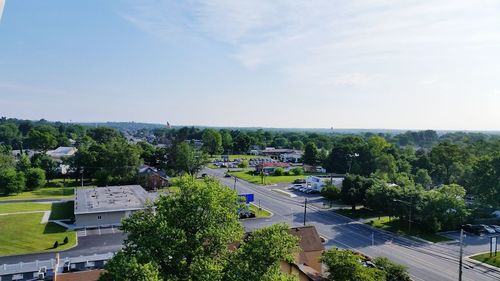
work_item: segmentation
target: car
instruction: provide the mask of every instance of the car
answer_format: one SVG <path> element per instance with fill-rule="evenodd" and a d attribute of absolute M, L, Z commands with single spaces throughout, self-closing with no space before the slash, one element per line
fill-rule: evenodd
<path fill-rule="evenodd" d="M 231 175 L 226 173 L 224 176 L 226 178 L 230 178 L 231 176 Z"/>
<path fill-rule="evenodd" d="M 290 188 L 294 190 L 298 190 L 304 187 L 305 186 L 298 184 L 294 184 L 296 185 L 292 185 Z"/>
<path fill-rule="evenodd" d="M 477 225 L 467 224 L 462 226 L 462 229 L 467 232 L 470 233 L 478 235 L 481 235 L 485 233 L 484 229 L 481 225 Z"/>
<path fill-rule="evenodd" d="M 204 173 L 200 176 L 203 178 L 207 177 L 207 175 L 208 174 Z"/>
<path fill-rule="evenodd" d="M 300 192 L 304 192 L 308 189 L 304 187 L 302 188 L 300 188 L 299 190 Z"/>
<path fill-rule="evenodd" d="M 483 228 L 485 233 L 490 234 L 494 234 L 496 233 L 495 229 L 492 228 L 487 225 L 483 225 L 485 224 L 481 225 Z"/>
<path fill-rule="evenodd" d="M 292 182 L 295 184 L 303 184 L 307 182 L 303 179 L 296 179 Z"/>
<path fill-rule="evenodd" d="M 496 231 L 498 233 L 500 233 L 500 226 L 498 225 L 489 225 L 489 227 Z"/>

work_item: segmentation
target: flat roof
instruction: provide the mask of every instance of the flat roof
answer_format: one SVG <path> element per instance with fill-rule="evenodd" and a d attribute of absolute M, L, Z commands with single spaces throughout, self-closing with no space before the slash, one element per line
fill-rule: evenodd
<path fill-rule="evenodd" d="M 96 213 L 111 212 L 143 209 L 147 200 L 154 198 L 150 194 L 143 189 L 140 185 L 124 185 L 122 186 L 94 187 L 95 188 L 85 187 L 77 188 L 75 196 L 74 215 L 81 214 Z"/>

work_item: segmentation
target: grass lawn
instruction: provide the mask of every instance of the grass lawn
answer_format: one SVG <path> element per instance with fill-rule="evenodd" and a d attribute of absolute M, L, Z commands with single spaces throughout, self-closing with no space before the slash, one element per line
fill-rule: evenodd
<path fill-rule="evenodd" d="M 28 191 L 22 192 L 18 194 L 6 196 L 0 196 L 0 200 L 13 200 L 34 199 L 57 198 L 69 198 L 73 196 L 74 192 L 74 187 L 64 187 L 66 188 L 58 187 L 44 187 L 46 188 L 41 188 L 37 190 L 32 191 Z"/>
<path fill-rule="evenodd" d="M 230 174 L 248 182 L 262 185 L 262 180 L 260 175 L 254 175 L 253 176 L 252 171 L 237 171 L 233 172 L 230 172 Z M 297 176 L 266 176 L 264 180 L 265 180 L 265 184 L 288 183 L 292 183 L 294 180 L 299 179 L 304 179 L 305 177 L 304 175 L 301 175 Z"/>
<path fill-rule="evenodd" d="M 271 215 L 271 213 L 266 210 L 262 209 L 259 209 L 258 206 L 251 204 L 249 204 L 249 210 L 255 213 L 256 215 L 256 217 L 270 217 Z"/>
<path fill-rule="evenodd" d="M 491 258 L 489 253 L 484 253 L 486 254 L 475 255 L 477 256 L 472 256 L 471 258 L 477 261 L 479 261 L 493 266 L 500 267 L 500 254 L 497 254 L 497 256 L 492 256 Z"/>
<path fill-rule="evenodd" d="M 391 219 L 387 216 L 383 216 L 379 218 L 374 218 L 370 220 L 367 224 L 371 225 L 371 226 L 389 231 L 396 233 L 400 235 L 406 235 L 415 236 L 425 240 L 433 242 L 437 242 L 450 241 L 451 239 L 438 235 L 438 234 L 426 232 L 418 229 L 416 227 L 413 223 L 412 225 L 412 229 L 411 233 L 408 233 L 408 224 L 406 221 L 402 221 L 395 219 Z"/>
<path fill-rule="evenodd" d="M 18 203 L 0 203 L 0 214 L 7 213 L 29 212 L 32 211 L 47 211 L 51 210 L 51 204 L 38 203 L 26 202 L 20 202 Z"/>
<path fill-rule="evenodd" d="M 0 216 L 0 227 L 1 231 L 0 240 L 0 255 L 13 255 L 63 250 L 74 246 L 76 242 L 76 232 L 67 232 L 65 228 L 53 223 L 41 224 L 43 213 L 33 213 L 31 214 L 21 214 Z M 56 249 L 52 248 L 56 239 L 61 245 Z M 70 239 L 68 244 L 62 245 L 63 241 L 66 236 Z"/>

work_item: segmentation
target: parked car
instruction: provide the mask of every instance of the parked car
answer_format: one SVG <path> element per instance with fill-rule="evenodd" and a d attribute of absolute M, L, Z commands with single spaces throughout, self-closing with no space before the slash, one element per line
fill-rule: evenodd
<path fill-rule="evenodd" d="M 307 182 L 303 179 L 296 179 L 292 182 L 295 184 L 303 184 Z"/>
<path fill-rule="evenodd" d="M 485 224 L 481 225 L 483 228 L 485 233 L 490 234 L 494 234 L 496 233 L 495 229 L 492 228 L 487 225 L 483 225 Z"/>
<path fill-rule="evenodd" d="M 484 229 L 481 225 L 477 225 L 467 224 L 462 226 L 462 229 L 467 232 L 470 233 L 478 235 L 484 234 Z"/>
<path fill-rule="evenodd" d="M 226 173 L 224 176 L 226 178 L 230 178 L 231 176 L 231 175 Z"/>
<path fill-rule="evenodd" d="M 240 219 L 253 218 L 256 216 L 252 211 L 242 210 L 239 213 L 239 217 Z"/>
<path fill-rule="evenodd" d="M 298 190 L 304 187 L 304 186 L 299 184 L 295 184 L 290 187 L 290 188 L 294 190 Z"/>
<path fill-rule="evenodd" d="M 495 233 L 500 233 L 500 226 L 498 225 L 490 225 L 490 229 L 491 228 L 497 232 Z"/>
<path fill-rule="evenodd" d="M 302 192 L 306 192 L 307 188 L 303 187 L 304 188 L 300 188 L 299 191 Z"/>

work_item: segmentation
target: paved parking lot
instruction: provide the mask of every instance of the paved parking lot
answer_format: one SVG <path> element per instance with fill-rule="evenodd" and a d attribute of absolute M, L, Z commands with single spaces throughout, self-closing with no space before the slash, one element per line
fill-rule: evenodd
<path fill-rule="evenodd" d="M 465 233 L 464 238 L 464 251 L 466 255 L 471 255 L 490 251 L 490 243 L 491 237 L 497 236 L 500 240 L 500 234 L 492 235 L 484 235 L 480 236 L 473 234 L 469 233 Z M 444 236 L 455 240 L 449 244 L 456 244 L 458 247 L 458 243 L 460 236 L 460 231 L 451 231 L 440 234 Z M 500 244 L 497 249 L 500 251 Z"/>
<path fill-rule="evenodd" d="M 116 227 L 107 227 L 105 228 L 95 228 L 78 230 L 77 233 L 78 237 L 83 237 L 88 236 L 99 235 L 110 234 L 119 233 L 123 232 Z"/>

